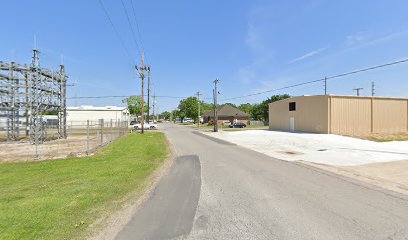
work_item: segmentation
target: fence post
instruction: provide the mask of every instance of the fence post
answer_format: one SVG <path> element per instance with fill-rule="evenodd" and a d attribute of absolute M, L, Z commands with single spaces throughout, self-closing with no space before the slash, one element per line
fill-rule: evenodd
<path fill-rule="evenodd" d="M 104 119 L 100 119 L 99 121 L 100 127 L 100 146 L 104 145 L 103 144 L 103 133 L 104 123 Z"/>
<path fill-rule="evenodd" d="M 123 131 L 122 127 L 122 123 L 120 120 L 118 123 L 118 137 L 122 136 L 122 131 Z"/>
<path fill-rule="evenodd" d="M 87 156 L 89 153 L 89 127 L 90 123 L 88 119 L 87 122 L 87 133 L 86 148 L 87 150 L 86 151 Z"/>
<path fill-rule="evenodd" d="M 112 123 L 112 119 L 110 119 L 110 142 L 114 141 L 113 140 L 113 128 L 111 127 L 113 127 Z"/>
<path fill-rule="evenodd" d="M 121 137 L 123 132 L 122 120 L 121 122 L 120 120 L 118 127 L 119 133 L 119 137 Z"/>

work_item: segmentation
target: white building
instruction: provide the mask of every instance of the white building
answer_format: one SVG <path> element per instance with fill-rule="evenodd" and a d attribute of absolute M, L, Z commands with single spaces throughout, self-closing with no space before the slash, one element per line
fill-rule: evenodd
<path fill-rule="evenodd" d="M 97 123 L 100 119 L 104 119 L 104 122 L 107 123 L 111 121 L 114 122 L 121 122 L 125 121 L 129 123 L 130 117 L 129 111 L 126 107 L 108 106 L 103 107 L 85 106 L 86 105 L 78 107 L 67 107 L 67 125 L 86 125 L 87 119 L 92 123 Z"/>

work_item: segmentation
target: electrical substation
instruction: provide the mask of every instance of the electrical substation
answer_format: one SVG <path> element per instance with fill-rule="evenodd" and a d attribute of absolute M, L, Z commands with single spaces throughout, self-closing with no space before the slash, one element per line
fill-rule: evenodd
<path fill-rule="evenodd" d="M 17 141 L 21 139 L 27 139 L 34 144 L 39 144 L 51 138 L 47 138 L 47 132 L 48 128 L 52 128 L 57 134 L 57 138 L 65 139 L 67 135 L 66 110 L 66 96 L 67 78 L 64 65 L 60 65 L 58 71 L 52 71 L 40 66 L 39 50 L 34 49 L 32 53 L 31 64 L 21 64 L 14 62 L 7 63 L 0 61 L 0 124 L 1 132 L 5 133 L 4 139 L 8 141 Z M 53 116 L 52 121 L 48 121 L 47 116 Z"/>

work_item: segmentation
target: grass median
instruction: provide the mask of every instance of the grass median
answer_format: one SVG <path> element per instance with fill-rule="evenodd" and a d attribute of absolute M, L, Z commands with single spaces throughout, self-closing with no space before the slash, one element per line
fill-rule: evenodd
<path fill-rule="evenodd" d="M 129 194 L 142 190 L 147 178 L 158 166 L 163 163 L 169 152 L 167 141 L 163 133 L 148 132 L 143 135 L 139 134 L 130 134 L 108 145 L 93 156 L 88 157 L 49 161 L 21 163 L 0 163 L 0 239 L 83 239 L 89 231 L 89 225 L 97 219 L 121 207 Z"/>

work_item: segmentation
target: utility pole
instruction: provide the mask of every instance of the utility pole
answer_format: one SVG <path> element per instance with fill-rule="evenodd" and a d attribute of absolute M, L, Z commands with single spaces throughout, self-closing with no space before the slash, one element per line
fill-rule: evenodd
<path fill-rule="evenodd" d="M 148 94 L 147 92 L 148 96 L 148 108 L 147 121 L 150 122 L 150 66 L 147 67 L 148 75 Z"/>
<path fill-rule="evenodd" d="M 140 68 L 136 65 L 135 67 L 138 72 L 139 68 L 141 71 L 139 74 L 139 76 L 141 79 L 141 83 L 142 87 L 141 92 L 142 90 L 141 99 L 141 118 L 142 116 L 141 123 L 141 132 L 143 135 L 144 131 L 144 81 L 145 75 L 144 77 L 144 72 L 146 69 L 146 67 L 144 65 L 144 52 L 142 52 L 141 60 L 141 64 L 142 64 Z"/>
<path fill-rule="evenodd" d="M 195 94 L 197 94 L 198 104 L 198 129 L 200 129 L 200 95 L 202 95 L 199 91 Z"/>
<path fill-rule="evenodd" d="M 218 132 L 218 94 L 217 85 L 219 82 L 219 80 L 217 79 L 213 81 L 215 85 L 215 87 L 213 91 L 214 99 L 214 132 Z"/>
<path fill-rule="evenodd" d="M 155 106 L 156 100 L 156 93 L 154 93 L 153 100 L 153 122 L 154 124 L 155 116 L 155 108 L 156 104 Z"/>
<path fill-rule="evenodd" d="M 324 92 L 325 94 L 323 95 L 327 95 L 327 78 L 325 75 L 324 82 Z"/>
<path fill-rule="evenodd" d="M 360 90 L 364 89 L 362 88 L 356 88 L 352 90 L 356 91 L 357 96 L 360 96 Z"/>
<path fill-rule="evenodd" d="M 376 83 L 372 82 L 371 87 L 371 92 L 372 96 L 375 96 L 375 84 Z"/>

